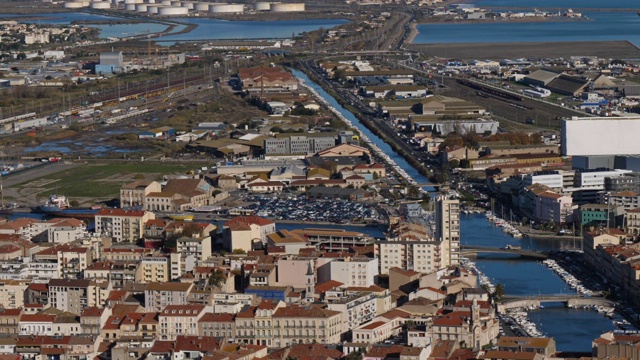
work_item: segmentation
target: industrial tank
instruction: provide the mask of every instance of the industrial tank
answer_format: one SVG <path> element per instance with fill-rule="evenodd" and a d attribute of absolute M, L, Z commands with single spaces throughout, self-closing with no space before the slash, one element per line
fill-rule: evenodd
<path fill-rule="evenodd" d="M 269 2 L 259 1 L 261 2 L 256 2 L 254 5 L 254 9 L 257 11 L 269 11 L 271 3 Z"/>
<path fill-rule="evenodd" d="M 270 11 L 275 12 L 298 12 L 305 11 L 305 3 L 272 3 L 270 6 Z"/>
<path fill-rule="evenodd" d="M 111 6 L 109 2 L 107 1 L 95 1 L 90 3 L 90 8 L 95 9 L 109 9 Z"/>
<path fill-rule="evenodd" d="M 210 5 L 209 10 L 210 13 L 240 13 L 244 11 L 244 5 L 242 4 L 223 4 L 215 3 Z"/>
<path fill-rule="evenodd" d="M 147 4 L 147 13 L 150 14 L 158 14 L 159 8 L 161 8 L 164 6 L 160 5 L 153 5 L 149 4 L 148 6 Z"/>
<path fill-rule="evenodd" d="M 84 6 L 83 2 L 75 1 L 71 1 L 69 2 L 65 2 L 63 7 L 73 9 L 83 8 Z"/>
<path fill-rule="evenodd" d="M 135 4 L 135 9 L 137 12 L 141 12 L 145 13 L 148 12 L 148 4 Z"/>
<path fill-rule="evenodd" d="M 164 7 L 158 8 L 158 15 L 165 16 L 173 16 L 188 15 L 189 11 L 189 9 L 185 7 L 173 6 L 166 6 L 168 7 Z"/>
<path fill-rule="evenodd" d="M 208 12 L 211 4 L 206 2 L 202 2 L 200 3 L 196 3 L 194 7 L 194 9 L 195 11 Z"/>
<path fill-rule="evenodd" d="M 137 4 L 126 4 L 125 6 L 124 4 L 124 9 L 128 11 L 136 11 L 136 8 Z"/>

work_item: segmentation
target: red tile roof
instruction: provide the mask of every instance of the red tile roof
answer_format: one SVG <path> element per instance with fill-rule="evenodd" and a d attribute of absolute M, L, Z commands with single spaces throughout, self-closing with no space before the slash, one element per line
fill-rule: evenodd
<path fill-rule="evenodd" d="M 218 314 L 212 313 L 205 313 L 199 320 L 198 322 L 233 322 L 234 320 L 234 315 L 232 314 L 222 313 Z"/>
<path fill-rule="evenodd" d="M 198 316 L 204 311 L 205 307 L 204 305 L 168 305 L 161 312 L 160 316 Z"/>
<path fill-rule="evenodd" d="M 330 280 L 316 285 L 315 288 L 315 293 L 317 294 L 321 294 L 332 289 L 345 285 L 342 283 L 334 280 Z"/>
<path fill-rule="evenodd" d="M 249 216 L 240 216 L 228 221 L 223 226 L 228 227 L 233 231 L 250 230 L 250 225 L 267 226 L 275 223 L 267 219 L 253 215 Z"/>

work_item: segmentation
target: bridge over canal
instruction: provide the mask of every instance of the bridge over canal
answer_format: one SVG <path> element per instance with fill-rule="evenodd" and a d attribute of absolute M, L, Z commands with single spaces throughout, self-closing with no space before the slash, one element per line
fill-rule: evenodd
<path fill-rule="evenodd" d="M 529 306 L 538 307 L 543 303 L 556 302 L 560 302 L 564 303 L 569 307 L 592 306 L 601 306 L 613 308 L 616 307 L 617 303 L 602 296 L 595 296 L 585 297 L 584 295 L 574 294 L 543 294 L 545 295 L 531 296 L 510 296 L 508 295 L 497 304 L 498 312 L 502 313 L 510 309 L 531 307 Z"/>
<path fill-rule="evenodd" d="M 474 255 L 480 253 L 488 253 L 511 254 L 520 255 L 521 257 L 525 257 L 539 259 L 545 259 L 549 257 L 549 253 L 547 252 L 538 251 L 525 249 L 518 249 L 498 248 L 490 247 L 470 246 L 466 246 L 461 246 L 460 255 L 465 256 Z"/>

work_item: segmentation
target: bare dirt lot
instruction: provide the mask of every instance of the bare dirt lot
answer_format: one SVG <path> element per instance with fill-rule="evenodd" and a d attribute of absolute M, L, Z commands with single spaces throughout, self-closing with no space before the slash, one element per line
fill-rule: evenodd
<path fill-rule="evenodd" d="M 408 48 L 434 56 L 448 58 L 471 59 L 494 59 L 498 60 L 508 58 L 554 58 L 576 56 L 595 56 L 604 58 L 625 59 L 635 59 L 640 58 L 640 49 L 628 41 L 611 41 L 607 42 L 561 42 L 503 43 L 427 44 L 419 44 L 409 45 Z"/>

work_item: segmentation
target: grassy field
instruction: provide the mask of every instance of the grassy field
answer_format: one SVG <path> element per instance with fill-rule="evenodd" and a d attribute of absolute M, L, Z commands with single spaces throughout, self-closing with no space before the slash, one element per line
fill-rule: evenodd
<path fill-rule="evenodd" d="M 78 197 L 80 202 L 90 202 L 94 200 L 106 200 L 119 197 L 119 189 L 124 184 L 140 179 L 162 180 L 164 175 L 173 175 L 186 174 L 190 171 L 198 169 L 203 166 L 209 166 L 213 164 L 197 163 L 153 163 L 130 162 L 126 163 L 108 163 L 86 164 L 77 167 L 20 184 L 15 186 L 23 189 L 35 187 L 42 190 L 37 197 L 44 197 L 54 193 L 61 194 L 73 199 Z"/>

